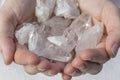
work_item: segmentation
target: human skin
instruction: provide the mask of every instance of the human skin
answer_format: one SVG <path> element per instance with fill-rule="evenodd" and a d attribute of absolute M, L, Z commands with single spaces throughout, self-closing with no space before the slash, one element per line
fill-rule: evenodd
<path fill-rule="evenodd" d="M 0 10 L 0 52 L 3 54 L 5 63 L 8 64 L 9 64 L 14 60 L 16 63 L 24 66 L 26 72 L 30 74 L 34 74 L 37 73 L 42 72 L 50 76 L 55 75 L 60 72 L 64 70 L 63 75 L 63 79 L 66 80 L 70 80 L 73 75 L 72 76 L 73 72 L 74 72 L 79 69 L 79 74 L 88 73 L 92 74 L 96 74 L 101 71 L 102 67 L 103 64 L 111 58 L 115 57 L 117 53 L 118 49 L 120 45 L 120 17 L 118 8 L 110 1 L 112 0 L 79 0 L 80 10 L 83 12 L 85 12 L 91 15 L 94 21 L 95 22 L 102 21 L 105 25 L 105 29 L 104 36 L 101 42 L 97 45 L 96 49 L 91 49 L 80 52 L 80 56 L 79 57 L 75 57 L 74 60 L 67 64 L 59 62 L 55 62 L 53 63 L 44 58 L 41 58 L 37 56 L 28 50 L 26 46 L 22 46 L 16 43 L 16 41 L 14 35 L 15 31 L 22 23 L 27 22 L 34 21 L 35 19 L 34 13 L 35 11 L 35 0 L 6 0 L 5 4 L 3 6 Z M 84 66 L 85 64 L 85 67 L 81 67 Z"/>
<path fill-rule="evenodd" d="M 97 46 L 95 49 L 90 49 L 81 51 L 79 56 L 74 58 L 71 62 L 67 64 L 64 70 L 63 77 L 64 80 L 71 80 L 72 76 L 79 76 L 86 73 L 95 74 L 99 73 L 100 72 L 102 68 L 104 63 L 106 62 L 111 58 L 115 57 L 120 46 L 120 14 L 119 10 L 114 3 L 110 0 L 79 0 L 79 2 L 80 10 L 85 13 L 87 13 L 92 16 L 94 23 L 99 22 L 103 22 L 105 26 L 104 36 L 103 37 L 101 41 Z"/>
<path fill-rule="evenodd" d="M 36 73 L 45 71 L 44 73 L 47 75 L 54 75 L 62 71 L 65 65 L 66 64 L 64 64 L 60 62 L 56 62 L 52 63 L 46 59 L 45 58 L 41 58 L 29 51 L 26 46 L 22 46 L 18 44 L 17 44 L 16 40 L 14 36 L 15 32 L 16 29 L 20 28 L 20 25 L 25 22 L 30 22 L 36 20 L 35 18 L 34 11 L 35 13 L 36 0 L 6 0 L 5 4 L 4 4 L 0 10 L 0 51 L 2 54 L 4 58 L 4 60 L 6 64 L 10 64 L 13 61 L 17 62 L 16 63 L 24 66 L 26 72 L 30 74 L 34 74 Z"/>

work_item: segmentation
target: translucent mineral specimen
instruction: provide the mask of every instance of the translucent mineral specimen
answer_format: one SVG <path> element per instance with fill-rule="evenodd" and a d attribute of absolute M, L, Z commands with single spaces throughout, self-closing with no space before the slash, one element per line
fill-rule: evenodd
<path fill-rule="evenodd" d="M 23 45 L 28 42 L 29 38 L 28 34 L 29 36 L 30 32 L 31 31 L 35 28 L 35 25 L 33 25 L 30 23 L 26 24 L 24 23 L 22 28 L 15 32 L 17 33 L 15 35 L 18 41 L 21 45 Z"/>
<path fill-rule="evenodd" d="M 58 16 L 66 18 L 73 19 L 77 18 L 80 14 L 80 10 L 78 9 L 77 4 L 75 0 L 57 0 L 57 5 L 55 11 L 55 15 Z"/>
<path fill-rule="evenodd" d="M 92 23 L 92 18 L 86 14 L 81 14 L 78 18 L 73 21 L 69 28 L 70 29 L 74 32 L 75 32 L 78 37 L 78 41 L 80 39 L 82 34 L 85 30 L 86 29 L 91 28 L 93 24 Z"/>
<path fill-rule="evenodd" d="M 55 16 L 49 19 L 45 18 L 48 19 L 44 22 L 40 24 L 36 23 L 27 23 L 23 24 L 23 27 L 17 31 L 15 35 L 18 41 L 21 45 L 28 44 L 28 49 L 39 56 L 41 56 L 47 58 L 51 60 L 54 60 L 63 62 L 67 62 L 71 60 L 72 58 L 71 52 L 75 49 L 76 53 L 76 56 L 80 54 L 80 51 L 87 49 L 95 48 L 98 43 L 99 43 L 101 39 L 103 34 L 104 28 L 102 23 L 98 23 L 93 25 L 91 17 L 85 14 L 82 14 L 77 18 L 72 21 L 71 19 L 67 19 L 58 17 Z M 66 2 L 67 0 L 63 0 L 63 2 L 65 1 L 66 3 L 64 4 L 70 4 L 69 7 L 72 3 Z M 71 16 L 66 16 L 72 18 L 70 17 L 74 15 L 69 15 Z M 62 0 L 58 0 L 60 1 Z"/>
<path fill-rule="evenodd" d="M 97 45 L 100 41 L 103 35 L 104 28 L 103 24 L 99 22 L 100 23 L 96 23 L 93 27 L 92 19 L 91 17 L 85 14 L 82 14 L 82 15 L 78 17 L 78 18 L 74 20 L 70 26 L 71 27 L 68 27 L 65 31 L 64 35 L 68 34 L 70 37 L 68 40 L 73 39 L 72 42 L 74 42 L 71 46 L 73 46 L 75 48 L 76 54 L 76 55 L 80 55 L 80 51 L 93 48 L 96 48 Z M 71 47 L 69 46 L 71 45 L 67 46 L 69 48 Z"/>
<path fill-rule="evenodd" d="M 56 0 L 37 0 L 36 3 L 37 1 L 36 11 L 36 15 L 38 19 L 38 23 L 39 21 L 40 23 L 45 21 L 49 19 L 51 17 L 55 7 Z"/>
<path fill-rule="evenodd" d="M 21 45 L 21 41 L 25 41 L 22 45 L 26 44 L 24 43 L 28 44 L 28 46 L 29 50 L 33 52 L 39 56 L 41 56 L 49 59 L 54 60 L 65 62 L 67 62 L 72 59 L 72 57 L 70 53 L 72 50 L 73 49 L 69 50 L 68 48 L 69 52 L 66 51 L 67 44 L 66 46 L 65 44 L 67 40 L 67 38 L 63 36 L 64 30 L 71 24 L 71 20 L 62 18 L 54 17 L 50 19 L 44 23 L 40 24 L 42 25 L 26 23 L 20 30 L 16 31 L 16 37 L 19 43 L 20 43 Z M 20 38 L 21 36 L 22 38 L 22 39 Z M 27 39 L 26 41 L 24 40 Z M 20 33 L 22 34 L 19 34 Z"/>
<path fill-rule="evenodd" d="M 54 60 L 65 62 L 67 62 L 72 59 L 72 57 L 70 53 L 71 52 L 66 52 L 66 51 L 65 47 L 64 49 L 62 45 L 64 45 L 64 43 L 68 40 L 64 37 L 60 36 L 52 36 L 45 34 L 48 33 L 44 30 L 40 33 L 39 34 L 40 30 L 39 32 L 38 28 L 35 29 L 31 32 L 29 40 L 29 45 L 28 43 L 29 47 L 29 50 L 33 52 L 39 56 L 41 56 L 49 59 Z"/>
<path fill-rule="evenodd" d="M 30 51 L 34 52 L 35 54 L 40 55 L 41 52 L 42 54 L 42 50 L 45 48 L 46 36 L 45 31 L 44 33 L 45 26 L 41 25 L 43 26 L 38 25 L 38 26 L 31 30 L 28 36 L 29 36 L 29 39 L 27 43 L 28 43 L 28 47 Z M 36 23 L 36 25 L 37 25 L 37 24 Z M 33 24 L 33 26 L 34 26 L 34 25 Z"/>
<path fill-rule="evenodd" d="M 65 42 L 62 48 L 64 48 L 66 52 L 69 52 L 70 53 L 75 47 L 78 40 L 78 36 L 76 34 L 71 28 L 67 28 L 64 32 L 63 37 L 64 35 L 67 39 L 67 40 L 66 44 Z"/>
<path fill-rule="evenodd" d="M 96 47 L 97 45 L 100 41 L 103 35 L 104 28 L 102 23 L 97 23 L 92 27 L 90 28 L 85 30 L 82 34 L 82 35 L 79 36 L 80 38 L 77 43 L 75 50 L 76 51 L 76 55 L 80 55 L 80 53 L 82 50 L 91 49 L 97 48 Z"/>
<path fill-rule="evenodd" d="M 75 3 L 76 3 L 77 8 L 79 5 L 79 4 L 78 0 L 70 0 Z"/>
<path fill-rule="evenodd" d="M 50 28 L 48 29 L 52 30 L 49 32 L 52 32 L 48 34 L 51 34 L 53 36 L 61 36 L 66 28 L 69 27 L 69 26 L 72 22 L 72 20 L 68 19 L 66 19 L 58 17 L 52 17 L 51 19 L 47 20 L 44 24 L 48 27 Z M 48 31 L 47 30 L 47 32 L 48 32 Z"/>
<path fill-rule="evenodd" d="M 43 53 L 44 53 L 43 57 L 45 57 L 49 59 L 63 62 L 67 62 L 71 60 L 72 59 L 72 55 L 69 53 L 64 50 L 66 49 L 63 49 L 59 46 L 57 46 L 52 44 L 48 46 L 46 47 L 48 48 L 44 49 Z"/>
<path fill-rule="evenodd" d="M 63 36 L 53 36 L 51 37 L 47 37 L 48 41 L 58 46 L 60 46 L 65 42 L 68 40 Z"/>

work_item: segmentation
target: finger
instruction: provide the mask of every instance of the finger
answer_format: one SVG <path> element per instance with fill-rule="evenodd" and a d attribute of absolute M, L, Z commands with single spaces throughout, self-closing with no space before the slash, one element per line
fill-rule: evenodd
<path fill-rule="evenodd" d="M 37 65 L 39 63 L 40 59 L 38 56 L 33 53 L 30 52 L 30 50 L 29 52 L 25 46 L 22 46 L 18 44 L 16 46 L 17 48 L 15 53 L 14 60 L 17 64 L 26 65 L 27 64 L 31 65 L 36 64 Z"/>
<path fill-rule="evenodd" d="M 100 72 L 102 68 L 102 66 L 100 64 L 86 61 L 84 61 L 78 57 L 74 59 L 72 63 L 72 66 L 76 68 L 77 69 L 78 69 L 84 74 L 85 73 L 96 74 Z"/>
<path fill-rule="evenodd" d="M 81 52 L 79 57 L 74 60 L 74 62 L 75 62 L 76 65 L 78 63 L 76 62 L 75 61 L 79 60 L 78 61 L 80 60 L 78 59 L 81 59 L 85 61 L 88 61 L 102 64 L 108 61 L 109 59 L 109 58 L 105 49 L 103 48 L 98 48 L 94 49 L 89 49 Z"/>
<path fill-rule="evenodd" d="M 1 52 L 4 58 L 5 64 L 7 64 L 7 65 L 11 63 L 14 59 L 15 46 L 13 40 L 14 39 L 8 38 L 4 38 L 0 37 L 0 51 L 1 49 L 0 54 Z"/>
<path fill-rule="evenodd" d="M 49 61 L 46 59 L 41 57 L 40 59 L 41 59 L 38 65 L 37 66 L 37 67 L 40 72 L 44 72 L 48 70 L 48 68 L 49 70 L 51 66 Z"/>
<path fill-rule="evenodd" d="M 119 31 L 114 31 L 110 33 L 109 32 L 106 42 L 106 48 L 109 56 L 112 58 L 116 56 L 118 52 L 120 45 L 120 31 L 118 32 Z"/>
<path fill-rule="evenodd" d="M 59 73 L 63 72 L 64 68 L 66 63 L 58 62 L 54 62 L 56 63 L 51 63 L 51 68 L 45 72 L 50 76 L 53 76 Z"/>
<path fill-rule="evenodd" d="M 67 75 L 75 77 L 75 76 L 79 76 L 83 73 L 82 72 L 77 70 L 77 68 L 73 67 L 71 63 L 67 64 L 64 70 L 64 73 Z"/>
<path fill-rule="evenodd" d="M 102 20 L 104 23 L 106 27 L 108 38 L 107 36 L 106 45 L 106 49 L 108 53 L 109 57 L 111 57 L 111 58 L 116 56 L 117 53 L 120 46 L 120 12 L 118 8 L 117 8 L 115 4 L 109 0 L 105 5 L 105 8 L 104 6 L 102 13 L 103 11 L 102 16 Z"/>
<path fill-rule="evenodd" d="M 62 72 L 62 76 L 63 80 L 71 80 L 72 77 L 63 73 Z"/>
<path fill-rule="evenodd" d="M 75 68 L 70 64 L 72 63 L 69 63 L 65 66 L 64 73 L 70 76 L 74 74 L 71 73 L 75 73 L 73 72 L 77 69 Z"/>
<path fill-rule="evenodd" d="M 28 74 L 33 75 L 37 74 L 38 72 L 36 65 L 24 65 L 24 69 Z"/>
<path fill-rule="evenodd" d="M 97 63 L 87 62 L 85 64 L 86 68 L 82 71 L 85 73 L 89 73 L 93 75 L 95 75 L 99 73 L 99 71 L 100 73 L 102 69 L 102 65 Z"/>
<path fill-rule="evenodd" d="M 8 64 L 9 64 L 13 61 L 15 49 L 14 38 L 14 30 L 17 23 L 17 21 L 15 17 L 14 15 L 13 17 L 13 14 L 10 9 L 6 9 L 5 5 L 0 11 L 0 50 L 2 51 L 0 51 L 2 54 L 4 58 L 5 63 Z"/>

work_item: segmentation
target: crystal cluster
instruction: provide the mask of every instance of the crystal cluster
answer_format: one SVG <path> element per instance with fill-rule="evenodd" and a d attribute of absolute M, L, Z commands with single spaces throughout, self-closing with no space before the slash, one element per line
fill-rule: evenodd
<path fill-rule="evenodd" d="M 77 6 L 76 5 L 75 1 L 71 0 L 57 0 L 57 5 L 55 9 L 55 15 L 58 16 L 66 18 L 70 18 L 73 19 L 77 18 L 80 14 L 80 13 Z"/>
<path fill-rule="evenodd" d="M 104 28 L 102 23 L 99 22 L 99 23 L 94 24 L 91 17 L 85 14 L 80 14 L 80 10 L 78 9 L 78 5 L 77 0 L 37 0 L 36 12 L 36 16 L 38 20 L 38 22 L 28 23 L 24 23 L 22 28 L 17 31 L 15 35 L 18 41 L 21 45 L 27 44 L 28 45 L 28 49 L 39 56 L 41 56 L 49 59 L 63 62 L 67 62 L 71 60 L 72 58 L 72 53 L 71 55 L 72 50 L 75 50 L 76 52 L 76 56 L 79 55 L 81 51 L 87 49 L 91 48 L 95 48 L 96 46 L 100 41 L 102 37 Z"/>
<path fill-rule="evenodd" d="M 37 4 L 36 9 L 36 15 L 38 18 L 38 22 L 41 22 L 39 23 L 46 21 L 48 19 L 49 19 L 50 16 L 52 16 L 53 11 L 55 7 L 55 2 L 57 1 L 53 0 L 36 0 Z"/>

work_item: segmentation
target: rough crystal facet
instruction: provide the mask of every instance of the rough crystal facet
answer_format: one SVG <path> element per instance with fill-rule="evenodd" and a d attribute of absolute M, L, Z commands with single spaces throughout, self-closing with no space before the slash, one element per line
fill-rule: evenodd
<path fill-rule="evenodd" d="M 40 22 L 40 23 L 45 21 L 49 19 L 51 17 L 55 7 L 56 0 L 37 0 L 36 13 L 37 19 L 38 17 L 38 22 Z"/>
<path fill-rule="evenodd" d="M 29 50 L 33 52 L 39 56 L 45 57 L 49 59 L 54 60 L 65 62 L 69 62 L 67 61 L 71 60 L 72 56 L 71 57 L 70 50 L 68 53 L 65 48 L 62 47 L 63 44 L 66 48 L 67 45 L 64 45 L 64 43 L 68 40 L 63 36 L 62 36 L 64 32 L 65 29 L 71 24 L 71 20 L 62 18 L 54 17 L 50 19 L 44 23 L 40 24 L 42 25 L 34 24 L 26 23 L 26 25 L 22 28 L 16 32 L 16 37 L 20 43 L 20 41 L 23 41 L 27 38 L 27 41 L 23 43 L 21 44 L 23 44 L 27 43 L 28 45 Z M 19 39 L 18 34 L 22 37 L 23 36 L 24 38 Z M 23 35 L 19 34 L 18 32 L 22 33 Z M 30 34 L 26 34 L 26 33 L 26 30 L 28 33 Z M 24 33 L 25 34 L 27 35 L 24 37 Z M 31 27 L 32 25 L 32 29 Z"/>
<path fill-rule="evenodd" d="M 80 55 L 80 52 L 83 50 L 88 49 L 95 48 L 100 41 L 102 37 L 104 29 L 103 25 L 104 24 L 100 23 L 93 24 L 92 17 L 88 16 L 90 15 L 82 14 L 80 16 L 80 12 L 78 8 L 78 4 L 77 0 L 37 0 L 36 12 L 36 16 L 38 19 L 39 24 L 37 23 L 24 23 L 22 28 L 17 31 L 15 35 L 18 41 L 21 45 L 27 44 L 30 51 L 38 55 L 49 59 L 63 62 L 67 62 L 71 60 L 72 59 L 72 55 L 71 53 L 74 49 L 76 53 L 76 56 Z M 52 13 L 55 12 L 54 14 Z"/>
<path fill-rule="evenodd" d="M 57 7 L 56 5 L 55 15 L 58 16 L 66 18 L 73 19 L 77 18 L 80 14 L 80 10 L 78 9 L 76 1 L 70 0 L 57 0 L 57 5 L 56 3 Z"/>
<path fill-rule="evenodd" d="M 21 45 L 23 45 L 28 42 L 29 38 L 29 36 L 27 35 L 29 35 L 31 30 L 35 29 L 35 25 L 30 24 L 32 23 L 25 24 L 27 23 L 24 23 L 22 28 L 15 32 L 17 33 L 15 35 L 18 41 Z"/>
<path fill-rule="evenodd" d="M 83 50 L 89 49 L 93 49 L 96 48 L 97 45 L 100 41 L 103 35 L 103 32 L 104 28 L 102 23 L 98 23 L 96 24 L 92 27 L 88 29 L 85 30 L 80 37 L 81 37 L 78 41 L 75 49 L 76 53 L 76 55 L 80 55 L 80 52 Z"/>
<path fill-rule="evenodd" d="M 66 28 L 69 27 L 70 23 L 71 25 L 72 20 L 68 19 L 66 19 L 58 17 L 54 17 L 50 19 L 44 23 L 47 27 L 50 27 L 48 28 L 52 31 L 49 32 L 52 32 L 48 34 L 51 34 L 53 36 L 61 36 Z M 47 32 L 48 32 L 48 31 L 47 30 Z"/>

